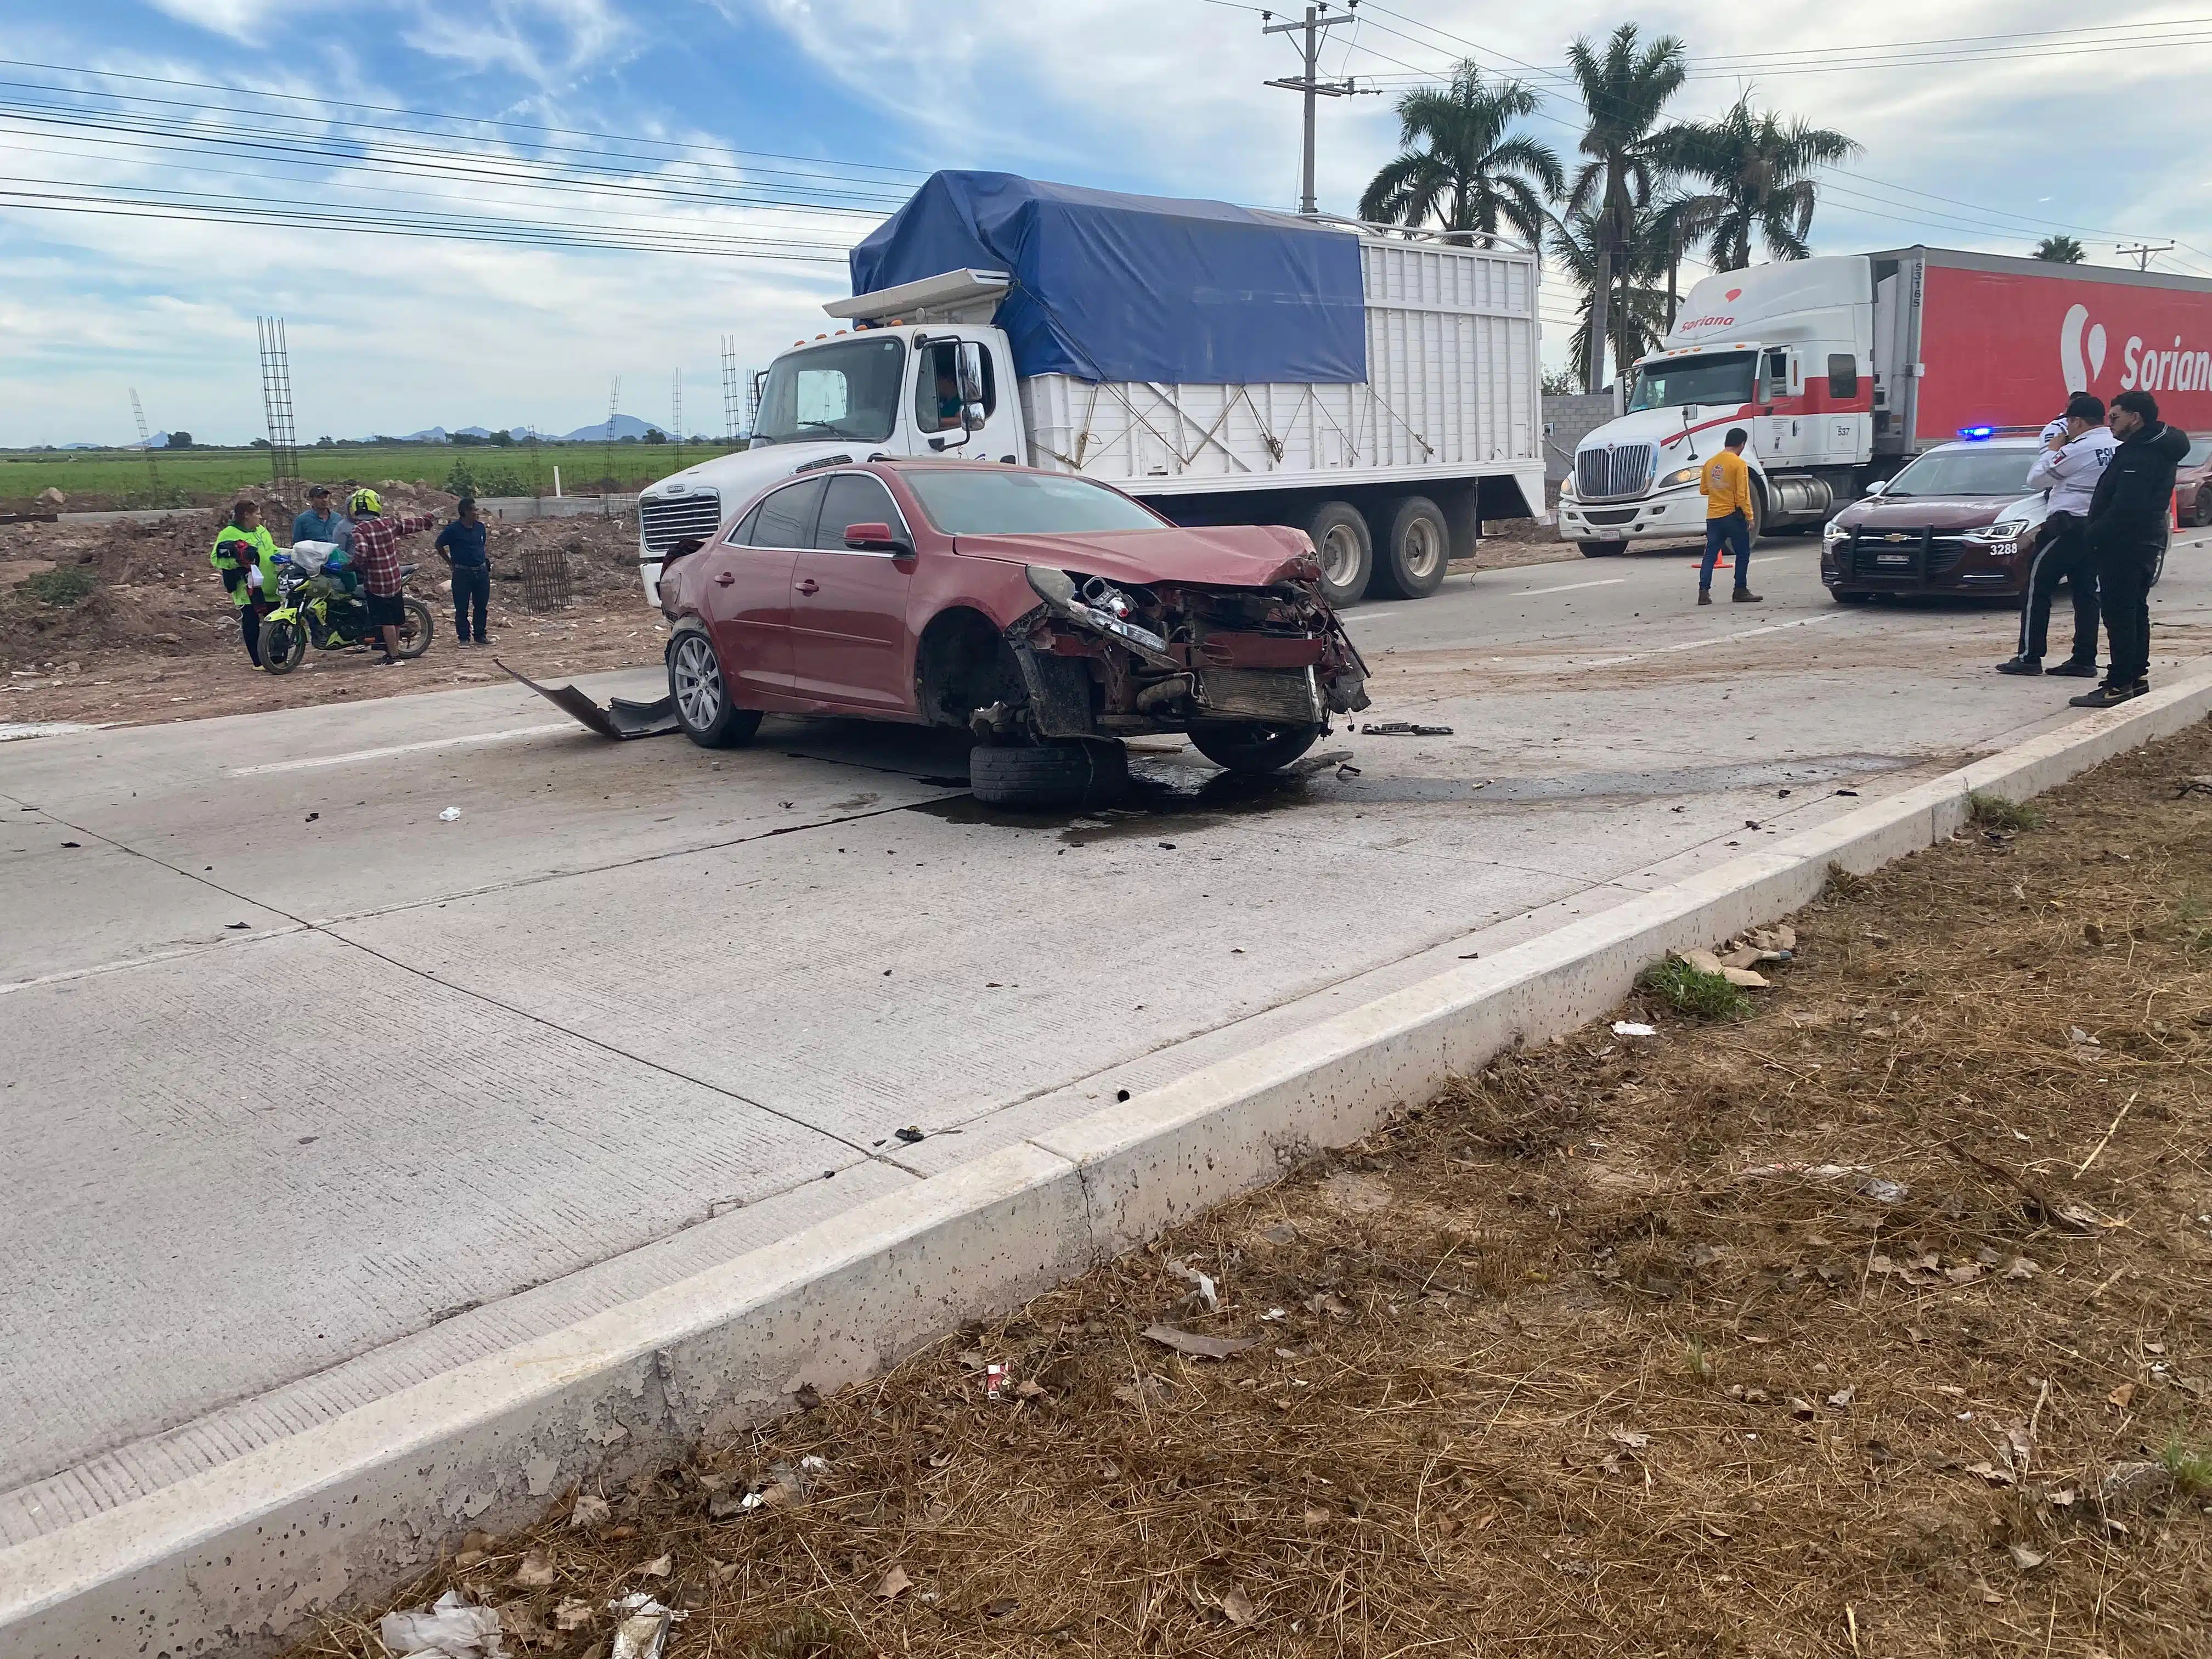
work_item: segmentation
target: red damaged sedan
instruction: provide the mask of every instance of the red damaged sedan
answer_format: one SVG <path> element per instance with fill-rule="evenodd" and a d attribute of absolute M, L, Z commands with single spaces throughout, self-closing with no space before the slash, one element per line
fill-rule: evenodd
<path fill-rule="evenodd" d="M 1319 565 L 1308 537 L 1291 527 L 1180 528 L 1109 487 L 1065 475 L 975 461 L 837 459 L 770 489 L 742 508 L 712 542 L 681 544 L 661 573 L 660 604 L 673 624 L 666 662 L 676 718 L 693 741 L 714 747 L 746 742 L 768 712 L 840 714 L 966 729 L 977 738 L 969 775 L 977 798 L 1005 805 L 1099 802 L 1127 776 L 1122 737 L 1182 732 L 1207 758 L 1232 771 L 1267 772 L 1292 763 L 1328 731 L 1330 715 L 1366 708 L 1364 665 L 1321 593 Z"/>

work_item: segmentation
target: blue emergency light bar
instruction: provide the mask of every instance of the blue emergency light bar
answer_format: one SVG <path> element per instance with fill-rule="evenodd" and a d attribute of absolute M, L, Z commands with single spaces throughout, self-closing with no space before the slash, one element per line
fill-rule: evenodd
<path fill-rule="evenodd" d="M 1960 428 L 1958 434 L 1960 439 L 1967 441 L 1986 440 L 1995 435 L 1996 428 L 1988 426 L 1977 426 Z"/>

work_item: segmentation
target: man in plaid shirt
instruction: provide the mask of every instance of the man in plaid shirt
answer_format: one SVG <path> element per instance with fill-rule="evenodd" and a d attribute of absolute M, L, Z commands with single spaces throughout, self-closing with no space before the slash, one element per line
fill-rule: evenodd
<path fill-rule="evenodd" d="M 401 536 L 431 530 L 437 523 L 434 515 L 424 514 L 387 520 L 381 516 L 381 501 L 375 491 L 365 489 L 356 490 L 349 503 L 353 517 L 353 559 L 366 591 L 369 624 L 380 631 L 386 652 L 379 665 L 396 665 L 404 659 L 398 656 L 398 626 L 404 615 L 402 601 L 402 576 L 397 539 Z"/>

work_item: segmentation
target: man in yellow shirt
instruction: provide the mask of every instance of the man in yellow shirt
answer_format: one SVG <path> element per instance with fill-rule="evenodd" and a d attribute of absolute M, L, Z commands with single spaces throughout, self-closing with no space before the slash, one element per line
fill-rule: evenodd
<path fill-rule="evenodd" d="M 1724 447 L 1702 469 L 1698 484 L 1707 503 L 1706 544 L 1701 571 L 1698 602 L 1700 606 L 1711 604 L 1711 585 L 1718 555 L 1724 546 L 1732 547 L 1735 556 L 1734 602 L 1759 604 L 1762 599 L 1747 586 L 1747 567 L 1750 552 L 1750 527 L 1753 507 L 1749 470 L 1741 455 L 1748 438 L 1745 428 L 1731 428 L 1725 435 Z"/>

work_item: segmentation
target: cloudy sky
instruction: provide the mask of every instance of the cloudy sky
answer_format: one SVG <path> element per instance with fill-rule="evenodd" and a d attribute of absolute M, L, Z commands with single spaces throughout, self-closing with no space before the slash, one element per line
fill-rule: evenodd
<path fill-rule="evenodd" d="M 234 443 L 262 432 L 255 317 L 286 317 L 301 438 L 479 423 L 564 430 L 604 418 L 616 376 L 624 410 L 665 422 L 680 370 L 688 430 L 720 430 L 722 339 L 749 369 L 823 323 L 820 301 L 847 291 L 841 252 L 934 167 L 987 167 L 1115 188 L 1295 205 L 1298 99 L 1261 84 L 1297 66 L 1253 7 L 1214 0 L 79 0 L 12 15 L 0 80 L 0 445 L 129 439 L 133 386 L 154 425 Z M 1666 3 L 1630 13 L 1574 0 L 1550 8 L 1395 0 L 1331 33 L 1322 67 L 1385 92 L 1322 106 L 1321 205 L 1346 212 L 1397 138 L 1389 96 L 1472 51 L 1485 66 L 1555 88 L 1567 39 L 1633 21 L 1686 39 L 1697 66 L 1678 112 L 1711 114 L 1752 83 L 1761 101 L 1850 132 L 1865 154 L 1826 177 L 1814 239 L 1821 252 L 1926 243 L 2024 252 L 2045 230 L 2071 230 L 2103 261 L 2123 239 L 2182 243 L 2160 268 L 2212 273 L 2212 172 L 2205 165 L 2212 24 L 2183 3 L 2095 11 L 2054 3 Z M 437 229 L 459 223 L 503 240 L 465 241 L 241 221 L 303 212 Z M 1571 153 L 1581 112 L 1556 94 L 1531 131 Z M 536 245 L 550 240 L 708 246 L 712 253 Z M 228 223 L 158 216 L 181 208 L 231 215 Z M 1545 307 L 1556 325 L 1572 311 L 1564 288 Z"/>

